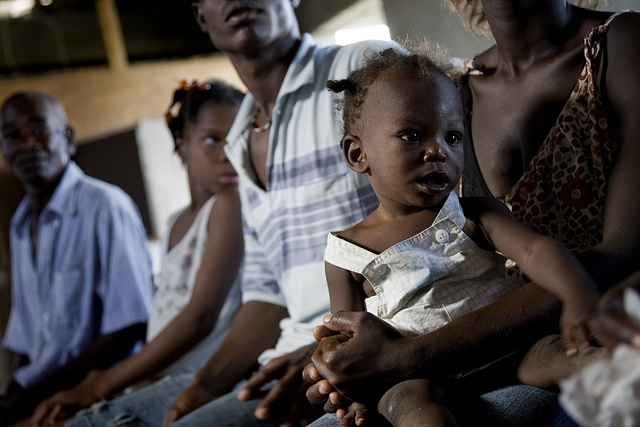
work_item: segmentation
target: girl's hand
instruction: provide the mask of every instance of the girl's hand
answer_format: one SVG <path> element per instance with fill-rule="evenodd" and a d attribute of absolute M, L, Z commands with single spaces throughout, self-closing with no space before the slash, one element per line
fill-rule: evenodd
<path fill-rule="evenodd" d="M 95 370 L 90 372 L 84 380 L 74 388 L 62 391 L 55 394 L 38 405 L 32 417 L 31 422 L 32 426 L 50 425 L 63 420 L 74 415 L 77 411 L 91 406 L 92 404 L 101 400 L 103 396 L 100 397 L 99 386 L 104 379 L 105 371 Z"/>
<path fill-rule="evenodd" d="M 185 391 L 176 399 L 171 407 L 164 415 L 162 423 L 162 427 L 166 427 L 181 418 L 220 396 L 208 388 L 208 384 L 201 381 L 196 377 Z"/>

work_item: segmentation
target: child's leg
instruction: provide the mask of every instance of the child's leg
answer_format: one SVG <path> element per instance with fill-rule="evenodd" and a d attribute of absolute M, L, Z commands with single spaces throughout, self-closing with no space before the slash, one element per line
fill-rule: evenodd
<path fill-rule="evenodd" d="M 443 404 L 444 394 L 440 387 L 427 380 L 415 379 L 402 382 L 394 386 L 384 394 L 378 405 L 378 411 L 395 427 L 424 426 L 453 427 L 458 425 L 453 416 Z"/>
<path fill-rule="evenodd" d="M 550 388 L 557 387 L 561 379 L 568 377 L 577 372 L 593 361 L 606 356 L 607 352 L 605 348 L 594 348 L 592 352 L 588 354 L 579 354 L 569 357 L 566 356 L 566 352 L 560 335 L 551 335 L 541 339 L 532 346 L 523 359 L 518 369 L 518 377 L 523 383 L 541 388 Z"/>

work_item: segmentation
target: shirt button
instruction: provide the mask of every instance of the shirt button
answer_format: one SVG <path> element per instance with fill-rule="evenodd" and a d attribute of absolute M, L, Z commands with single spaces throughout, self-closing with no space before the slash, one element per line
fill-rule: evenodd
<path fill-rule="evenodd" d="M 438 243 L 444 244 L 449 242 L 449 233 L 445 230 L 437 230 L 435 234 L 435 238 Z"/>
<path fill-rule="evenodd" d="M 387 266 L 382 264 L 378 264 L 378 265 L 373 266 L 373 270 L 378 276 L 385 274 L 387 270 Z"/>

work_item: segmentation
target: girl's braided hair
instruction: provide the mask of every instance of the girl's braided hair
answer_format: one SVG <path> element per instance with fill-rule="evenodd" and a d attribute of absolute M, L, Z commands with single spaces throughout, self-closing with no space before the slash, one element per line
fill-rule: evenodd
<path fill-rule="evenodd" d="M 229 105 L 235 106 L 240 104 L 244 97 L 244 93 L 230 85 L 218 80 L 203 82 L 194 81 L 190 82 L 183 80 L 178 88 L 175 90 L 171 104 L 165 115 L 167 125 L 174 139 L 174 147 L 176 151 L 178 147 L 175 140 L 182 137 L 186 123 L 195 120 L 202 105 L 206 102 L 212 102 L 216 104 Z"/>

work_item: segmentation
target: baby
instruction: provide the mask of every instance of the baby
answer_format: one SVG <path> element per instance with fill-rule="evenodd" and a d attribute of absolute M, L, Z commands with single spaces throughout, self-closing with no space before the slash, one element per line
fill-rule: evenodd
<path fill-rule="evenodd" d="M 349 229 L 329 234 L 325 257 L 332 312 L 366 310 L 383 319 L 405 335 L 425 334 L 464 314 L 494 302 L 520 287 L 524 281 L 517 277 L 505 277 L 503 255 L 515 262 L 530 279 L 557 294 L 564 303 L 562 329 L 569 351 L 586 350 L 597 298 L 595 284 L 572 254 L 555 240 L 538 234 L 518 222 L 503 204 L 492 198 L 458 198 L 454 190 L 459 182 L 463 166 L 463 108 L 456 86 L 446 73 L 426 56 L 386 50 L 370 57 L 363 67 L 343 80 L 327 82 L 327 87 L 334 92 L 344 92 L 343 107 L 344 133 L 341 144 L 346 161 L 353 171 L 367 175 L 379 201 L 379 207 L 362 221 Z M 379 399 L 378 410 L 394 426 L 417 425 L 456 425 L 455 417 L 445 404 L 443 389 L 450 390 L 452 385 L 414 379 L 395 385 Z M 347 411 L 339 410 L 342 425 L 364 425 L 366 406 L 354 402 Z"/>

